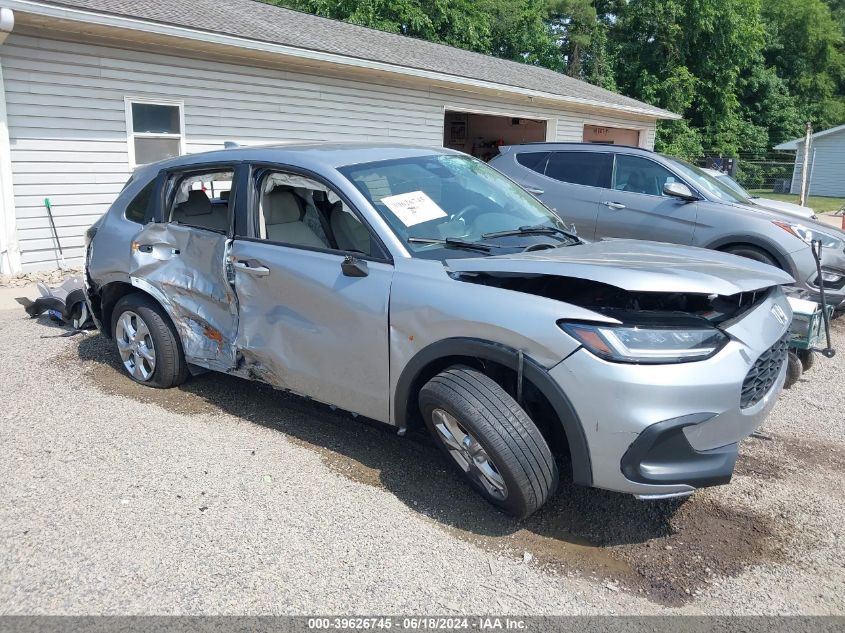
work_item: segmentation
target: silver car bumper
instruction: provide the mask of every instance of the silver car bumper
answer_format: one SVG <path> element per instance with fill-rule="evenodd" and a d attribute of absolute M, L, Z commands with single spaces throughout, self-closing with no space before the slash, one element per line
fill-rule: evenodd
<path fill-rule="evenodd" d="M 828 283 L 825 288 L 826 302 L 831 305 L 845 308 L 845 252 L 830 248 L 822 250 L 822 269 L 824 273 L 841 276 L 841 280 L 834 284 Z M 818 273 L 816 263 L 809 248 L 805 248 L 800 251 L 791 254 L 793 271 L 797 286 L 808 290 L 813 301 L 820 302 L 821 298 L 818 286 Z"/>
<path fill-rule="evenodd" d="M 739 442 L 760 426 L 775 404 L 785 381 L 786 363 L 773 371 L 771 385 L 761 399 L 743 408 L 740 403 L 743 383 L 756 362 L 783 338 L 789 324 L 777 318 L 775 304 L 791 317 L 789 305 L 781 291 L 777 291 L 737 322 L 724 329 L 732 339 L 717 355 L 704 361 L 669 365 L 637 365 L 606 362 L 582 348 L 549 372 L 570 399 L 583 427 L 589 448 L 593 486 L 647 497 L 684 494 L 702 486 L 727 483 L 732 475 Z"/>

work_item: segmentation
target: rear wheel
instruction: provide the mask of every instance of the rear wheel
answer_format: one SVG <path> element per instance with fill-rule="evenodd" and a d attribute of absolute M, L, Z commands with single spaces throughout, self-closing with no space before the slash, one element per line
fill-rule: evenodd
<path fill-rule="evenodd" d="M 782 268 L 774 258 L 767 252 L 757 247 L 749 245 L 734 245 L 723 249 L 724 252 L 747 258 L 776 267 Z"/>
<path fill-rule="evenodd" d="M 434 439 L 469 482 L 484 498 L 503 511 L 519 518 L 525 518 L 543 505 L 554 492 L 558 481 L 557 467 L 545 439 L 525 412 L 502 387 L 484 374 L 469 368 L 455 367 L 442 372 L 430 380 L 421 390 L 419 400 L 421 412 Z"/>
<path fill-rule="evenodd" d="M 120 298 L 113 310 L 112 330 L 116 348 L 123 366 L 129 377 L 139 383 L 156 388 L 168 388 L 184 383 L 189 374 L 177 334 L 169 318 L 159 305 L 143 294 L 137 293 Z"/>

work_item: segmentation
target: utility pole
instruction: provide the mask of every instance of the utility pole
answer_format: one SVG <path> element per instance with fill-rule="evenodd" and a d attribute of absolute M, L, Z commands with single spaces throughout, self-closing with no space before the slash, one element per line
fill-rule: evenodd
<path fill-rule="evenodd" d="M 806 126 L 804 144 L 804 150 L 802 166 L 801 186 L 800 197 L 800 206 L 806 206 L 809 188 L 808 177 L 808 167 L 810 152 L 810 146 L 812 134 L 812 124 L 807 121 Z"/>

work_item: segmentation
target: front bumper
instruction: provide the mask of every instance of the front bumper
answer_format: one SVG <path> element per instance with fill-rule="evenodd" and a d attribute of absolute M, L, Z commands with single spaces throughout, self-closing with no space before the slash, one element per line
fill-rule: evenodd
<path fill-rule="evenodd" d="M 740 442 L 760 426 L 774 406 L 785 381 L 786 362 L 782 366 L 769 391 L 753 405 L 742 409 L 740 402 L 743 382 L 757 359 L 773 346 L 785 334 L 788 324 L 780 322 L 772 312 L 776 304 L 789 316 L 792 310 L 779 288 L 753 310 L 725 329 L 732 339 L 717 355 L 704 361 L 669 365 L 630 365 L 604 361 L 582 348 L 550 370 L 551 375 L 569 397 L 583 427 L 589 449 L 593 483 L 596 487 L 646 496 L 660 496 L 690 493 L 697 487 L 727 483 L 731 478 Z"/>
<path fill-rule="evenodd" d="M 825 288 L 825 297 L 827 304 L 841 308 L 845 307 L 845 252 L 829 248 L 822 250 L 821 266 L 824 274 L 838 275 L 842 278 L 837 283 L 826 283 Z M 816 302 L 822 302 L 819 287 L 818 271 L 815 260 L 809 247 L 791 254 L 794 277 L 798 286 L 809 291 L 810 299 Z"/>

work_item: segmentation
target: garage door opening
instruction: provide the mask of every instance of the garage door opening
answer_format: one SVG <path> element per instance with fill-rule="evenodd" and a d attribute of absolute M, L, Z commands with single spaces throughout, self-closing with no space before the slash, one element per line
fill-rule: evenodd
<path fill-rule="evenodd" d="M 590 125 L 584 125 L 583 141 L 587 143 L 604 143 L 639 147 L 640 143 L 640 131 L 635 129 L 617 128 L 613 127 Z"/>
<path fill-rule="evenodd" d="M 547 121 L 542 120 L 450 111 L 445 111 L 443 147 L 462 151 L 487 162 L 499 154 L 499 146 L 533 142 L 541 142 L 546 140 Z"/>

